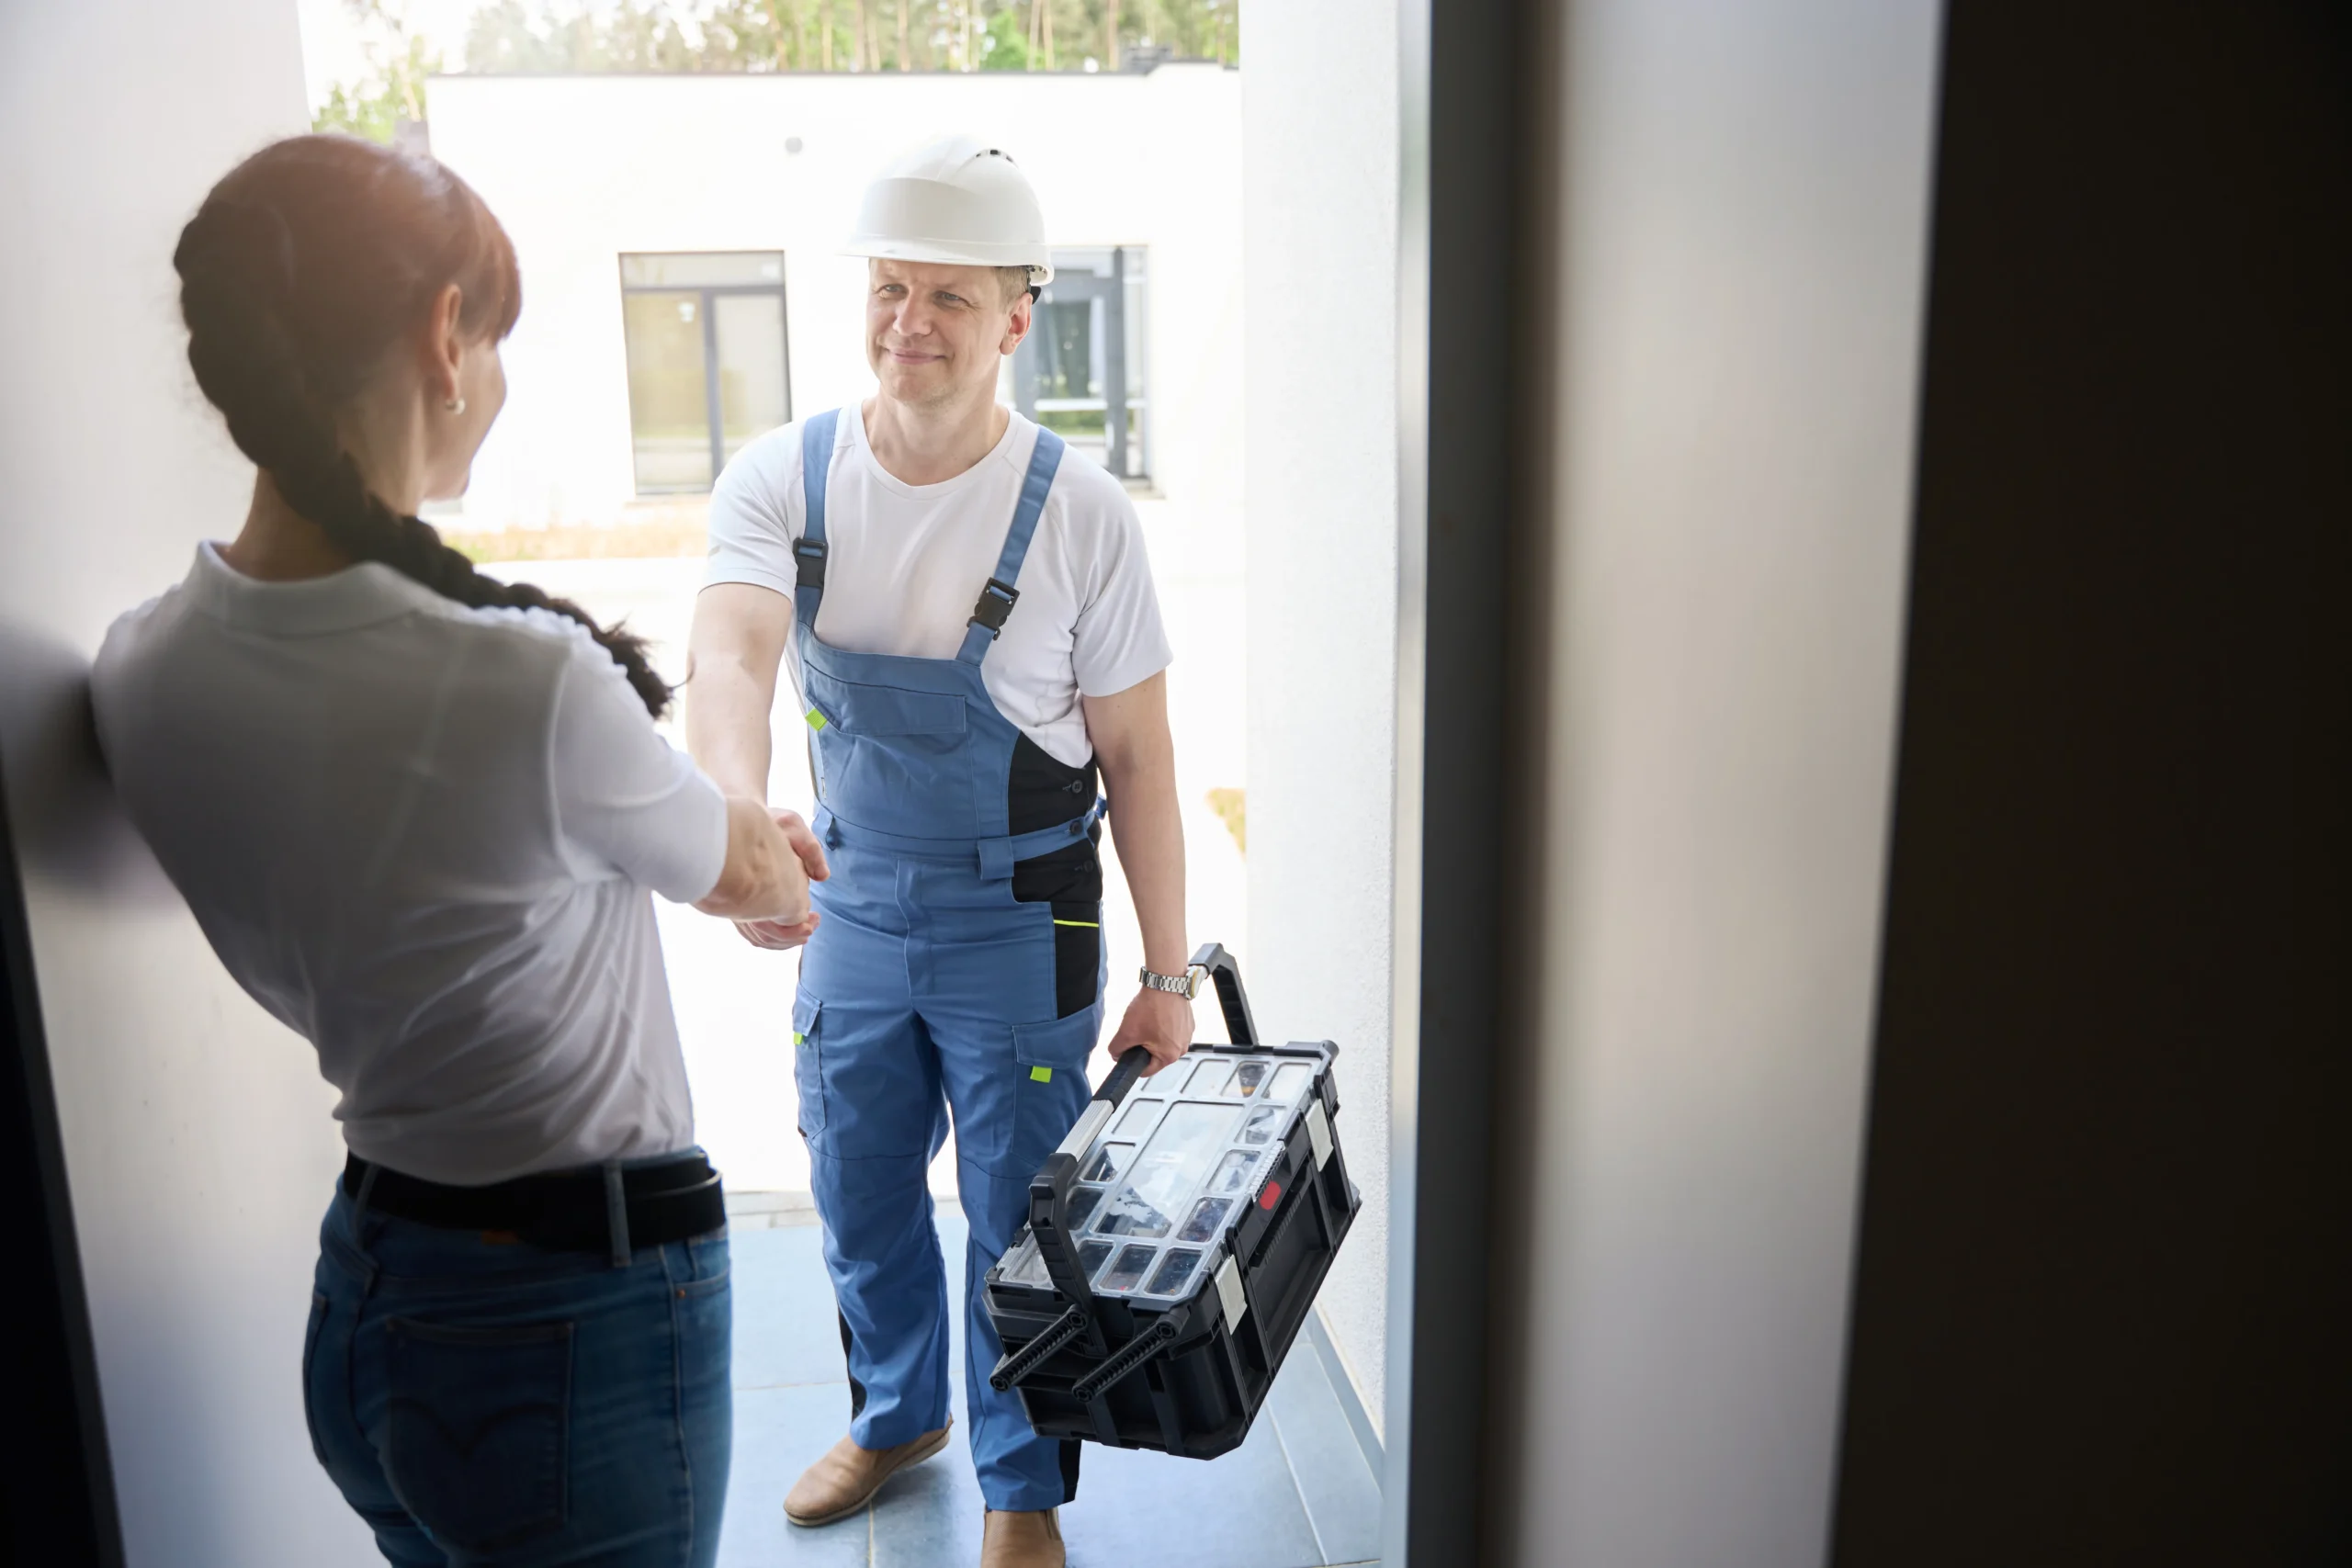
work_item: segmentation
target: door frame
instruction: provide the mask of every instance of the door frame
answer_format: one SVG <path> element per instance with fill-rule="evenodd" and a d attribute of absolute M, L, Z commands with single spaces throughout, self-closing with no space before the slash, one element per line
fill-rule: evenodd
<path fill-rule="evenodd" d="M 1513 565 L 1527 553 L 1519 434 L 1529 356 L 1542 340 L 1517 314 L 1532 138 L 1525 76 L 1542 56 L 1540 8 L 1522 0 L 1453 0 L 1439 28 L 1434 0 L 1401 0 L 1397 403 L 1399 469 L 1392 1199 L 1386 1391 L 1384 1560 L 1392 1568 L 1488 1561 L 1488 1348 L 1496 1307 L 1497 1105 L 1507 1018 L 1510 781 L 1521 773 L 1523 745 L 1511 726 Z"/>

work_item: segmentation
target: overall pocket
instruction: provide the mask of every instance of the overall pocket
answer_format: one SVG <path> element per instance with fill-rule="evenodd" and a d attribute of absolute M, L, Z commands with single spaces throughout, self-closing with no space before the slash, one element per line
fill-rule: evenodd
<path fill-rule="evenodd" d="M 821 1137 L 827 1122 L 821 1057 L 821 1002 L 803 988 L 796 993 L 792 1015 L 792 1035 L 795 1087 L 798 1103 L 797 1129 L 813 1145 Z"/>
<path fill-rule="evenodd" d="M 1082 1011 L 1048 1022 L 1013 1026 L 1017 1101 L 1012 1143 L 1002 1174 L 1023 1178 L 1034 1174 L 1075 1124 L 1091 1093 L 1086 1068 L 1100 1034 L 1102 1010 L 1091 1006 Z"/>
<path fill-rule="evenodd" d="M 968 710 L 966 699 L 957 695 L 874 686 L 842 681 L 812 668 L 804 676 L 808 701 L 827 721 L 826 727 L 853 737 L 960 736 L 967 730 Z"/>
<path fill-rule="evenodd" d="M 1100 998 L 1102 978 L 1102 904 L 1098 901 L 1057 899 L 1051 902 L 1057 1017 L 1067 1018 L 1095 1005 Z"/>
<path fill-rule="evenodd" d="M 437 1540 L 468 1551 L 496 1551 L 562 1528 L 568 1516 L 569 1423 L 573 1326 L 569 1321 L 493 1327 L 451 1325 L 396 1318 L 388 1320 L 385 1472 L 398 1499 Z"/>

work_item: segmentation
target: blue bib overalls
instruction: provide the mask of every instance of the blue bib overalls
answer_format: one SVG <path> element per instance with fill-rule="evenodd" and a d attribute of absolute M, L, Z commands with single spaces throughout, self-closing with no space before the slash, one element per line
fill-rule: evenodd
<path fill-rule="evenodd" d="M 851 1373 L 854 1439 L 867 1449 L 893 1448 L 947 1423 L 950 1336 L 943 1261 L 924 1178 L 954 1116 L 961 1200 L 967 1217 L 965 1370 L 971 1446 L 986 1505 L 1000 1511 L 1053 1508 L 1075 1492 L 1078 1445 L 1036 1437 L 1014 1395 L 995 1393 L 985 1378 L 1001 1348 L 982 1305 L 982 1278 L 1026 1217 L 1027 1181 L 1080 1116 L 1090 1094 L 1085 1064 L 1100 1034 L 1103 977 L 1095 772 L 1059 764 L 999 712 L 981 681 L 981 663 L 1017 597 L 1016 581 L 1063 451 L 1061 440 L 1042 429 L 998 565 L 954 660 L 854 653 L 828 646 L 815 633 L 826 559 L 825 498 L 841 410 L 811 417 L 803 429 L 807 521 L 797 556 L 796 620 L 819 803 L 813 827 L 827 847 L 832 874 L 813 890 L 821 922 L 804 953 L 794 1019 L 800 1117 Z"/>

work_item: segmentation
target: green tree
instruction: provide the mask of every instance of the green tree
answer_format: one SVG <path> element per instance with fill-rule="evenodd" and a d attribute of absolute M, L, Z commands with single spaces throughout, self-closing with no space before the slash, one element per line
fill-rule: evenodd
<path fill-rule="evenodd" d="M 478 9 L 471 18 L 463 51 L 467 71 L 481 73 L 528 73 L 558 72 L 571 68 L 564 47 L 546 25 L 537 26 L 521 0 L 497 0 Z"/>
<path fill-rule="evenodd" d="M 421 123 L 424 119 L 425 81 L 442 70 L 443 60 L 424 37 L 411 33 L 404 13 L 388 6 L 383 0 L 345 0 L 363 30 L 362 50 L 367 70 L 358 83 L 335 85 L 312 119 L 315 131 L 342 131 L 390 145 L 402 121 Z"/>
<path fill-rule="evenodd" d="M 1167 50 L 1173 58 L 1239 63 L 1239 0 L 987 0 L 992 7 L 1019 10 L 1023 19 L 1023 36 L 1030 40 L 1035 69 L 1081 70 L 1088 60 L 1094 61 L 1098 69 L 1111 69 L 1125 62 L 1130 51 L 1141 47 Z M 1109 45 L 1114 32 L 1119 45 L 1114 56 Z"/>
<path fill-rule="evenodd" d="M 525 4 L 523 0 L 497 0 L 474 13 L 467 36 L 464 60 L 469 73 L 526 73 L 572 72 L 669 72 L 745 68 L 734 52 L 743 42 L 742 17 L 754 7 L 729 4 L 701 17 L 658 0 L 628 0 L 599 12 Z M 696 24 L 693 34 L 686 29 L 689 19 Z"/>
<path fill-rule="evenodd" d="M 1071 70 L 1111 67 L 1138 48 L 1164 49 L 1177 58 L 1238 62 L 1238 0 L 486 0 L 472 14 L 463 42 L 464 68 L 477 73 L 904 70 Z M 401 119 L 422 119 L 424 79 L 443 68 L 440 56 L 409 28 L 399 0 L 345 0 L 368 31 L 368 73 L 357 84 L 336 85 L 316 118 L 320 129 L 345 130 L 389 141 Z"/>
<path fill-rule="evenodd" d="M 786 39 L 780 16 L 782 8 L 765 0 L 722 0 L 701 21 L 705 52 L 732 62 L 732 68 L 749 71 L 773 70 L 782 64 Z"/>
<path fill-rule="evenodd" d="M 985 71 L 1025 71 L 1032 67 L 1032 56 L 1025 33 L 1026 18 L 1011 6 L 1004 6 L 989 16 L 982 37 L 982 46 L 977 68 Z"/>
<path fill-rule="evenodd" d="M 1228 64 L 1239 63 L 1239 0 L 1130 0 L 1136 16 L 1136 41 L 1170 45 L 1180 58 L 1211 60 Z"/>

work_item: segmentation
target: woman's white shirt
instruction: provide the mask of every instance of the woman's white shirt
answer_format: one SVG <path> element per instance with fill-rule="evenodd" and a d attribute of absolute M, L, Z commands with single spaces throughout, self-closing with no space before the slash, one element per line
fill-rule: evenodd
<path fill-rule="evenodd" d="M 91 678 L 100 740 L 123 804 L 231 973 L 264 1007 L 314 1044 L 352 1151 L 399 1171 L 444 1183 L 485 1184 L 543 1169 L 681 1151 L 693 1144 L 692 1109 L 648 889 L 684 903 L 708 894 L 726 858 L 726 807 L 716 786 L 657 733 L 621 671 L 578 624 L 548 612 L 467 608 L 373 562 L 303 582 L 260 582 L 234 571 L 206 544 L 184 582 L 114 624 Z"/>

